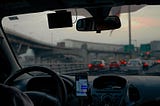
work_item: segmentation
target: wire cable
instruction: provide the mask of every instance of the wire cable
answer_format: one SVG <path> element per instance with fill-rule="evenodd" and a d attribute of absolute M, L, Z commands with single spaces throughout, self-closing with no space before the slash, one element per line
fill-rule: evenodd
<path fill-rule="evenodd" d="M 78 13 L 76 8 L 75 10 L 76 14 L 76 18 L 75 21 L 71 24 L 75 24 L 76 23 L 78 18 Z"/>

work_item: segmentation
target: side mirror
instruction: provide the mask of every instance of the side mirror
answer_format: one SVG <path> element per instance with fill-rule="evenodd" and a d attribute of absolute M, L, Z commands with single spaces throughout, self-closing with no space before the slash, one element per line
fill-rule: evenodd
<path fill-rule="evenodd" d="M 108 30 L 112 30 L 117 29 L 121 27 L 121 23 L 119 17 L 117 16 L 109 16 L 107 17 L 103 20 L 101 22 L 97 22 L 94 18 L 90 17 L 92 18 L 86 18 L 80 19 L 77 21 L 76 28 L 78 31 L 95 31 Z"/>

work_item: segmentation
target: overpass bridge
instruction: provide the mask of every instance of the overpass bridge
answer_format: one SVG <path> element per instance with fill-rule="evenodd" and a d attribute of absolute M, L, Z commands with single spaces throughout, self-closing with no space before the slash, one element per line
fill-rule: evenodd
<path fill-rule="evenodd" d="M 128 53 L 122 51 L 104 50 L 99 50 L 88 48 L 64 47 L 60 47 L 45 43 L 42 42 L 34 39 L 25 35 L 23 35 L 19 33 L 12 33 L 12 34 L 7 32 L 7 37 L 8 35 L 10 42 L 11 40 L 11 45 L 12 45 L 16 53 L 16 54 L 20 55 L 26 53 L 26 52 L 29 48 L 33 50 L 35 54 L 35 59 L 40 60 L 42 58 L 47 58 L 49 59 L 54 58 L 58 56 L 62 56 L 67 55 L 74 56 L 80 58 L 81 58 L 82 61 L 87 63 L 89 60 L 89 55 L 91 54 L 95 54 L 96 56 L 100 54 L 115 54 L 115 56 L 120 55 L 128 55 Z M 51 61 L 50 59 L 49 61 Z"/>
<path fill-rule="evenodd" d="M 12 46 L 13 46 L 14 50 L 16 50 L 15 52 L 19 55 L 25 53 L 26 53 L 27 49 L 30 48 L 34 50 L 35 54 L 39 55 L 37 56 L 42 56 L 56 54 L 66 54 L 66 55 L 68 54 L 77 56 L 81 56 L 81 55 L 80 51 L 82 50 L 75 48 L 71 48 L 59 47 L 46 43 L 36 40 L 30 37 L 26 37 L 24 34 L 24 36 L 19 34 L 20 33 L 12 34 L 7 33 L 7 37 L 8 36 Z M 41 51 L 41 54 L 39 54 L 39 51 Z"/>

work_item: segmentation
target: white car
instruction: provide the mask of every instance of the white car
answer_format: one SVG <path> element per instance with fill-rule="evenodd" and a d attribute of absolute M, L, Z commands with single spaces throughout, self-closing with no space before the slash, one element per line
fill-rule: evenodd
<path fill-rule="evenodd" d="M 127 64 L 127 70 L 129 71 L 133 70 L 137 71 L 141 71 L 143 68 L 142 60 L 138 59 L 130 59 Z"/>

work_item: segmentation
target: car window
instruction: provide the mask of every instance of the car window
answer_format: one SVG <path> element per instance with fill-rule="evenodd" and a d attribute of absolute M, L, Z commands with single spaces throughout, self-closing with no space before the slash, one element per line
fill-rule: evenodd
<path fill-rule="evenodd" d="M 128 62 L 132 64 L 133 63 L 134 64 L 139 63 L 139 61 L 133 60 Z"/>
<path fill-rule="evenodd" d="M 111 64 L 117 64 L 117 62 L 111 62 Z"/>
<path fill-rule="evenodd" d="M 94 64 L 101 64 L 103 62 L 101 61 L 94 61 L 90 63 Z"/>

